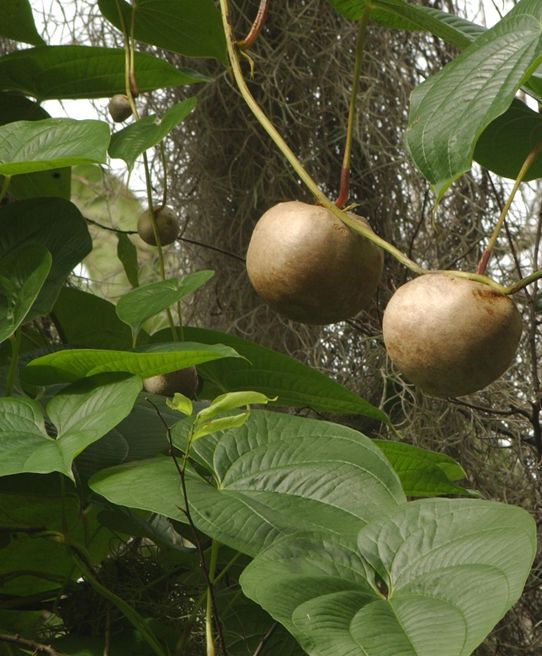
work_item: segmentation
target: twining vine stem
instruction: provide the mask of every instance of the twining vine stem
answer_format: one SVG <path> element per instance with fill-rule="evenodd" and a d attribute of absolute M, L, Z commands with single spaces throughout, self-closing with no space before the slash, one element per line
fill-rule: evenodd
<path fill-rule="evenodd" d="M 382 238 L 365 226 L 354 216 L 340 209 L 323 193 L 258 104 L 248 88 L 243 75 L 235 46 L 236 42 L 230 18 L 229 0 L 220 0 L 220 6 L 228 53 L 233 75 L 238 88 L 245 102 L 258 121 L 290 164 L 298 176 L 319 204 L 327 209 L 355 232 L 361 235 L 389 254 L 415 274 L 422 275 L 439 273 L 467 279 L 484 284 L 504 295 L 509 295 L 518 291 L 535 280 L 542 278 L 542 270 L 537 271 L 509 286 L 503 286 L 483 274 L 458 271 L 428 270 L 414 262 L 397 248 Z"/>
<path fill-rule="evenodd" d="M 137 85 L 134 67 L 134 56 L 133 41 L 135 14 L 135 9 L 132 9 L 130 32 L 128 32 L 118 0 L 116 0 L 117 9 L 122 30 L 124 37 L 125 61 L 125 90 L 135 121 L 140 120 L 140 116 L 136 105 L 134 96 L 137 92 Z M 155 211 L 153 204 L 150 168 L 146 152 L 143 152 L 143 159 L 147 198 L 148 210 L 158 255 L 160 277 L 164 281 L 166 280 L 165 267 L 163 251 L 156 222 Z M 166 311 L 168 322 L 174 342 L 178 340 L 177 332 L 171 311 L 168 307 Z"/>
<path fill-rule="evenodd" d="M 266 20 L 269 7 L 269 0 L 260 0 L 260 4 L 254 21 L 250 29 L 245 38 L 236 42 L 236 44 L 240 49 L 245 50 L 250 48 L 256 40 L 261 32 Z"/>
<path fill-rule="evenodd" d="M 209 608 L 215 623 L 215 627 L 223 656 L 227 656 L 227 651 L 223 628 L 219 615 L 213 581 L 213 577 L 208 566 L 203 548 L 199 539 L 196 527 L 191 516 L 186 485 L 186 466 L 193 434 L 192 430 L 187 441 L 187 447 L 183 455 L 183 462 L 181 466 L 175 454 L 175 449 L 171 434 L 171 430 L 158 408 L 150 399 L 146 399 L 155 410 L 166 431 L 167 438 L 170 448 L 170 454 L 177 470 L 180 480 L 184 503 L 185 508 L 180 508 L 187 520 L 193 533 L 195 545 L 199 554 L 200 566 L 204 576 L 207 587 Z"/>
<path fill-rule="evenodd" d="M 349 190 L 350 168 L 350 160 L 351 154 L 353 129 L 356 115 L 357 102 L 357 98 L 364 56 L 364 49 L 371 8 L 366 3 L 359 24 L 356 42 L 356 48 L 355 61 L 346 132 L 344 152 L 340 176 L 339 193 L 335 203 L 338 208 L 342 208 L 348 200 Z"/>
<path fill-rule="evenodd" d="M 491 235 L 487 246 L 483 253 L 477 268 L 477 273 L 484 274 L 498 237 L 510 208 L 517 192 L 525 176 L 542 149 L 542 140 L 532 149 L 526 158 L 518 174 L 508 198 L 501 210 L 499 218 L 495 227 Z"/>

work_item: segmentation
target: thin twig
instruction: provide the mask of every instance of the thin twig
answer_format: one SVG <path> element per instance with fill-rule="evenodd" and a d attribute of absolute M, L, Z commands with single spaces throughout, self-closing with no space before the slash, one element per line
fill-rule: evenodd
<path fill-rule="evenodd" d="M 175 448 L 172 441 L 171 430 L 161 413 L 159 409 L 151 399 L 146 399 L 155 410 L 166 431 L 168 441 L 170 448 L 170 454 L 177 470 L 180 479 L 185 507 L 181 509 L 187 520 L 192 530 L 195 544 L 199 554 L 200 564 L 210 596 L 215 625 L 223 656 L 227 656 L 227 651 L 223 628 L 218 613 L 218 607 L 214 588 L 206 561 L 205 554 L 198 535 L 197 529 L 191 515 L 189 506 L 185 475 L 185 467 L 188 453 L 185 454 L 185 461 L 182 468 L 175 454 Z"/>
<path fill-rule="evenodd" d="M 274 622 L 266 633 L 260 641 L 253 654 L 253 656 L 260 656 L 262 652 L 265 645 L 272 635 L 277 628 L 279 623 Z"/>
<path fill-rule="evenodd" d="M 18 634 L 0 634 L 0 642 L 4 642 L 17 645 L 26 649 L 31 650 L 35 653 L 42 653 L 49 654 L 49 656 L 62 656 L 61 652 L 56 651 L 52 646 L 41 643 L 28 639 L 22 637 Z"/>
<path fill-rule="evenodd" d="M 202 247 L 219 253 L 237 260 L 244 263 L 245 262 L 245 258 L 231 252 L 212 245 L 207 244 L 199 241 L 184 237 L 178 237 L 177 240 L 183 242 Z M 86 222 L 99 228 L 108 231 L 120 234 L 132 235 L 139 234 L 134 230 L 125 230 L 104 225 L 96 221 L 86 217 Z"/>

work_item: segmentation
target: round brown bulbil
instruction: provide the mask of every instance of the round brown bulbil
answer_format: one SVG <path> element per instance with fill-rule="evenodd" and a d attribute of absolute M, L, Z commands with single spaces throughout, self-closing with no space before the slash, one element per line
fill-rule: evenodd
<path fill-rule="evenodd" d="M 132 109 L 128 97 L 123 94 L 116 94 L 109 100 L 108 108 L 111 118 L 116 122 L 122 122 L 129 118 L 132 114 Z"/>
<path fill-rule="evenodd" d="M 384 341 L 390 358 L 407 379 L 429 394 L 442 398 L 466 395 L 484 388 L 503 374 L 512 362 L 521 336 L 522 324 L 520 315 L 510 298 L 495 291 L 485 284 L 444 274 L 430 274 L 418 277 L 399 288 L 392 297 L 384 313 L 383 324 Z"/>
<path fill-rule="evenodd" d="M 161 246 L 172 244 L 177 238 L 179 233 L 180 227 L 179 221 L 177 215 L 173 209 L 167 206 L 154 211 L 154 215 Z M 152 220 L 150 211 L 148 210 L 141 214 L 138 220 L 137 229 L 139 235 L 142 240 L 149 245 L 156 246 L 156 242 L 154 233 Z"/>
<path fill-rule="evenodd" d="M 143 384 L 145 390 L 149 393 L 171 397 L 176 393 L 180 393 L 192 399 L 195 397 L 198 385 L 198 377 L 196 368 L 193 366 L 165 374 L 161 374 L 144 379 Z"/>
<path fill-rule="evenodd" d="M 375 294 L 383 270 L 383 254 L 380 249 L 345 225 L 331 212 L 323 207 L 294 201 L 277 204 L 264 213 L 256 225 L 248 248 L 246 262 L 248 276 L 253 287 L 262 298 L 281 314 L 295 320 L 312 324 L 329 324 L 349 318 L 368 306 Z M 356 217 L 365 227 L 369 227 L 364 218 Z"/>

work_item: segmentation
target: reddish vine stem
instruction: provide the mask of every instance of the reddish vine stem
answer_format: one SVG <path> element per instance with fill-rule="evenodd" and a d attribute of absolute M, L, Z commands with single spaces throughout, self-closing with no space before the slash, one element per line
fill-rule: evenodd
<path fill-rule="evenodd" d="M 269 6 L 269 0 L 260 0 L 259 8 L 253 23 L 247 35 L 244 39 L 236 41 L 236 44 L 240 49 L 245 50 L 249 49 L 254 43 L 260 34 L 267 17 Z"/>
<path fill-rule="evenodd" d="M 350 162 L 353 130 L 356 113 L 356 101 L 359 89 L 359 84 L 363 62 L 365 42 L 371 9 L 370 5 L 366 3 L 360 20 L 356 42 L 356 48 L 354 69 L 351 94 L 349 106 L 344 152 L 340 178 L 339 193 L 335 204 L 338 208 L 342 208 L 348 200 L 349 192 L 350 170 Z"/>

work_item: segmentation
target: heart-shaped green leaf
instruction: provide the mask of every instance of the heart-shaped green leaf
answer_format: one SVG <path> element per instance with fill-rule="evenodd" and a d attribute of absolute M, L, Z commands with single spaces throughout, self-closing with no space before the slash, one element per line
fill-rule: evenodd
<path fill-rule="evenodd" d="M 90 444 L 99 439 L 117 425 L 131 410 L 141 388 L 141 381 L 137 377 L 114 374 L 107 374 L 80 381 L 62 391 L 47 404 L 47 414 L 58 432 L 56 439 L 49 437 L 46 432 L 41 407 L 36 402 L 24 397 L 8 397 L 0 399 L 0 476 L 23 473 L 46 473 L 58 471 L 73 479 L 71 467 L 74 458 Z"/>
<path fill-rule="evenodd" d="M 121 92 L 125 89 L 124 69 L 125 65 L 125 53 L 123 49 L 119 49 L 84 46 L 44 46 L 15 52 L 0 58 L 0 89 L 16 90 L 41 100 L 49 99 L 92 98 L 108 97 Z M 134 52 L 135 74 L 139 90 L 143 92 L 165 87 L 171 87 L 208 81 L 205 76 L 181 68 L 177 68 L 162 60 L 145 53 Z"/>
<path fill-rule="evenodd" d="M 35 121 L 17 121 L 0 127 L 0 174 L 10 176 L 41 171 L 78 164 L 100 163 L 105 161 L 110 137 L 109 128 L 106 123 L 94 120 L 78 120 L 66 118 L 58 118 Z"/>
<path fill-rule="evenodd" d="M 109 154 L 111 158 L 118 158 L 124 160 L 131 171 L 139 155 L 158 143 L 168 135 L 174 127 L 180 123 L 196 107 L 196 98 L 192 97 L 170 107 L 159 121 L 154 115 L 144 117 L 119 131 L 113 134 L 109 148 Z"/>
<path fill-rule="evenodd" d="M 537 0 L 521 0 L 503 20 L 482 35 L 439 73 L 425 81 L 413 92 L 406 142 L 412 158 L 421 171 L 432 184 L 439 198 L 454 180 L 470 168 L 476 144 L 480 136 L 493 120 L 506 112 L 519 88 L 542 63 L 542 4 Z"/>
<path fill-rule="evenodd" d="M 2 5 L 2 20 L 0 23 L 0 36 L 17 41 L 20 41 L 34 45 L 42 45 L 44 42 L 36 29 L 29 0 L 3 0 Z"/>
<path fill-rule="evenodd" d="M 70 382 L 86 377 L 106 372 L 122 372 L 131 373 L 144 378 L 185 368 L 204 362 L 222 358 L 234 358 L 241 357 L 235 350 L 220 344 L 210 345 L 185 342 L 154 345 L 138 352 L 92 349 L 68 349 L 49 354 L 31 361 L 22 373 L 27 382 L 46 385 L 63 382 Z"/>
<path fill-rule="evenodd" d="M 399 477 L 406 495 L 412 497 L 432 497 L 451 494 L 469 496 L 473 494 L 455 483 L 466 478 L 466 474 L 462 467 L 451 458 L 444 454 L 422 449 L 406 443 L 383 440 L 374 440 L 375 444 L 382 450 Z"/>
<path fill-rule="evenodd" d="M 536 534 L 533 519 L 521 508 L 486 501 L 437 499 L 411 502 L 379 517 L 360 530 L 357 542 L 326 535 L 294 535 L 278 540 L 247 567 L 240 580 L 244 592 L 285 626 L 311 656 L 469 656 L 520 595 L 536 551 Z"/>
<path fill-rule="evenodd" d="M 120 298 L 116 307 L 117 316 L 125 323 L 131 327 L 134 335 L 138 333 L 146 320 L 169 308 L 186 296 L 196 291 L 213 277 L 215 271 L 203 270 L 188 275 L 179 279 L 171 279 L 148 284 L 137 288 L 129 292 Z"/>
<path fill-rule="evenodd" d="M 114 25 L 123 32 L 123 26 L 133 26 L 135 38 L 168 50 L 195 57 L 214 57 L 225 63 L 227 62 L 226 45 L 220 15 L 212 0 L 142 0 L 138 0 L 135 12 L 135 18 L 132 23 L 132 6 L 123 0 L 99 0 L 98 5 L 103 15 Z M 119 8 L 122 13 L 122 22 L 119 14 Z"/>
<path fill-rule="evenodd" d="M 47 249 L 40 244 L 26 244 L 0 257 L 0 343 L 12 335 L 21 324 L 29 312 L 37 297 L 50 271 L 52 260 L 51 255 Z"/>
<path fill-rule="evenodd" d="M 279 353 L 250 341 L 221 332 L 191 327 L 184 327 L 185 339 L 210 344 L 218 342 L 232 347 L 246 359 L 224 363 L 216 362 L 198 366 L 200 377 L 203 381 L 203 385 L 198 394 L 200 398 L 211 399 L 225 391 L 255 390 L 271 397 L 278 396 L 276 404 L 288 407 L 308 407 L 323 412 L 364 415 L 382 421 L 388 421 L 385 413 L 345 387 L 322 373 L 286 355 Z M 168 340 L 165 330 L 153 336 L 153 341 Z"/>
<path fill-rule="evenodd" d="M 334 533 L 355 535 L 373 516 L 390 512 L 405 499 L 397 476 L 379 449 L 367 438 L 351 429 L 330 423 L 258 410 L 253 412 L 244 426 L 199 440 L 192 446 L 191 455 L 212 473 L 217 487 L 192 473 L 187 474 L 187 487 L 191 514 L 197 527 L 220 542 L 253 556 L 283 531 L 301 527 L 307 530 L 319 528 Z M 170 458 L 159 457 L 98 472 L 90 481 L 92 489 L 114 503 L 156 512 L 184 522 L 184 506 L 178 473 Z M 186 433 L 174 430 L 174 441 L 183 446 Z"/>
<path fill-rule="evenodd" d="M 21 246 L 29 244 L 40 244 L 52 254 L 52 265 L 48 276 L 27 318 L 30 319 L 50 311 L 67 276 L 92 248 L 92 244 L 85 221 L 77 208 L 70 202 L 57 198 L 42 198 L 17 201 L 0 208 L 0 257 L 10 253 Z"/>

